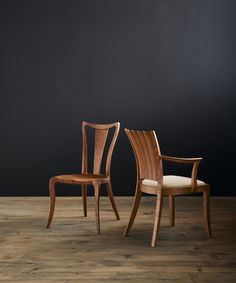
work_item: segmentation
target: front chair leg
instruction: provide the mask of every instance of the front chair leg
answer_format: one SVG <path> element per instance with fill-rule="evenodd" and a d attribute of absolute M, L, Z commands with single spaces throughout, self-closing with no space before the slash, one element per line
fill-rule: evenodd
<path fill-rule="evenodd" d="M 106 184 L 107 188 L 107 192 L 112 206 L 114 212 L 116 216 L 117 220 L 120 220 L 119 214 L 116 206 L 115 201 L 113 194 L 111 182 L 110 182 Z"/>
<path fill-rule="evenodd" d="M 48 222 L 46 227 L 47 229 L 49 228 L 52 221 L 53 216 L 55 207 L 55 182 L 52 177 L 49 182 L 49 186 L 50 200 L 50 209 L 49 213 Z"/>
<path fill-rule="evenodd" d="M 167 196 L 169 197 L 169 210 L 170 222 L 170 226 L 175 226 L 175 197 L 176 196 L 172 195 Z"/>
<path fill-rule="evenodd" d="M 152 238 L 151 245 L 153 248 L 156 244 L 159 230 L 160 226 L 161 216 L 163 200 L 163 194 L 164 193 L 160 192 L 157 194 L 156 209 L 155 218 L 154 222 L 153 233 Z"/>
<path fill-rule="evenodd" d="M 82 185 L 82 192 L 83 206 L 84 217 L 87 217 L 87 185 Z"/>
<path fill-rule="evenodd" d="M 207 233 L 208 237 L 211 238 L 212 236 L 211 226 L 210 219 L 210 201 L 209 192 L 209 188 L 207 188 L 207 190 L 203 192 L 203 214 L 204 218 L 205 226 Z"/>
<path fill-rule="evenodd" d="M 100 192 L 100 185 L 98 184 L 94 184 L 94 188 L 95 204 L 95 216 L 96 220 L 97 234 L 101 234 L 100 225 L 100 215 L 99 208 Z"/>
<path fill-rule="evenodd" d="M 128 235 L 132 226 L 138 210 L 142 194 L 139 188 L 139 185 L 137 185 L 136 189 L 135 198 L 134 200 L 132 209 L 129 221 L 127 226 L 123 235 L 124 237 Z"/>

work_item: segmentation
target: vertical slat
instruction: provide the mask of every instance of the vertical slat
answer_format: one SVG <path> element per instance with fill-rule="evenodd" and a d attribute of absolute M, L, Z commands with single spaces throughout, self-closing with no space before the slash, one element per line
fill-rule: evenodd
<path fill-rule="evenodd" d="M 135 132 L 133 132 L 134 140 L 136 141 L 137 147 L 138 162 L 140 163 L 140 174 L 142 179 L 144 177 L 142 176 L 147 176 L 148 173 L 147 168 L 147 162 L 146 157 L 144 153 L 142 141 L 142 139 L 141 135 L 139 131 Z"/>
<path fill-rule="evenodd" d="M 85 122 L 83 122 L 82 125 L 82 173 L 87 173 L 88 169 L 88 165 L 87 150 L 87 139 L 85 127 Z"/>
<path fill-rule="evenodd" d="M 147 145 L 147 146 L 149 150 L 149 156 L 150 168 L 151 166 L 150 172 L 152 172 L 151 178 L 149 179 L 161 181 L 162 183 L 162 174 L 163 176 L 162 167 L 162 163 L 160 157 L 160 151 L 157 139 L 156 140 L 155 132 L 153 131 L 146 131 L 145 134 Z"/>
<path fill-rule="evenodd" d="M 152 131 L 153 138 L 153 142 L 155 145 L 156 150 L 157 166 L 158 170 L 157 171 L 157 178 L 163 185 L 163 169 L 162 160 L 160 156 L 161 156 L 160 146 L 159 145 L 155 131 Z"/>
<path fill-rule="evenodd" d="M 152 161 L 154 165 L 155 163 L 155 179 L 161 180 L 159 179 L 163 178 L 162 165 L 162 160 L 160 158 L 160 152 L 158 142 L 156 138 L 155 133 L 154 131 L 148 133 L 152 136 L 151 141 L 149 138 L 149 144 L 152 150 L 151 151 Z"/>
<path fill-rule="evenodd" d="M 146 174 L 145 158 L 144 157 L 142 149 L 142 144 L 141 144 L 137 134 L 138 133 L 134 131 L 130 131 L 128 132 L 127 132 L 130 138 L 131 143 L 135 154 L 136 154 L 137 162 L 138 162 L 140 178 L 145 178 Z"/>
<path fill-rule="evenodd" d="M 140 153 L 142 154 L 144 161 L 143 167 L 142 170 L 144 174 L 145 178 L 151 179 L 151 169 L 149 159 L 149 154 L 148 149 L 146 143 L 145 145 L 144 133 L 140 131 L 137 131 L 137 138 L 139 139 L 140 145 L 140 149 L 141 149 Z"/>
<path fill-rule="evenodd" d="M 111 161 L 114 148 L 118 135 L 120 127 L 120 123 L 119 122 L 112 124 L 112 127 L 115 127 L 115 131 L 107 154 L 106 167 L 106 175 L 109 176 L 110 174 Z"/>
<path fill-rule="evenodd" d="M 95 136 L 94 153 L 94 168 L 93 172 L 96 174 L 98 174 L 100 173 L 102 160 L 104 150 L 108 134 L 108 129 L 95 129 Z"/>
<path fill-rule="evenodd" d="M 146 157 L 147 165 L 146 163 L 147 173 L 147 179 L 156 180 L 156 176 L 157 174 L 156 169 L 155 156 L 153 153 L 154 151 L 153 144 L 151 144 L 153 146 L 150 146 L 150 140 L 152 137 L 149 133 L 150 132 L 143 132 L 143 138 L 142 142 L 143 144 L 144 154 Z"/>

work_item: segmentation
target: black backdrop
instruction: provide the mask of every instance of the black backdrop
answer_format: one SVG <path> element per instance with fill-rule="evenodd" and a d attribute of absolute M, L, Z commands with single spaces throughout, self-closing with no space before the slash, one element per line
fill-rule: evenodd
<path fill-rule="evenodd" d="M 211 183 L 213 195 L 235 195 L 234 181 L 235 113 L 236 68 L 235 61 L 236 42 L 235 31 L 235 1 L 221 0 L 157 0 L 91 1 L 87 0 L 73 1 L 0 1 L 1 56 L 0 125 L 0 165 L 1 195 L 48 195 L 48 181 L 50 176 L 63 173 L 81 171 L 81 121 L 85 120 L 99 123 L 121 121 L 121 130 L 112 161 L 112 175 L 115 194 L 126 195 L 134 193 L 135 175 L 135 165 L 132 151 L 123 130 L 124 127 L 136 129 L 156 129 L 162 153 L 180 156 L 203 156 L 204 160 L 200 166 L 199 177 Z M 77 187 L 58 187 L 59 194 L 79 194 Z M 182 175 L 182 169 L 178 167 L 176 172 Z M 170 174 L 172 168 L 168 167 L 165 172 Z"/>

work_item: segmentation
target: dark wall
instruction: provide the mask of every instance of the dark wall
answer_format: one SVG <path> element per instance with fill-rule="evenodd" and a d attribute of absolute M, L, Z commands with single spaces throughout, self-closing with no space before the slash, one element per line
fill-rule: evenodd
<path fill-rule="evenodd" d="M 235 130 L 236 73 L 235 0 L 173 0 L 139 1 L 135 0 L 113 1 L 0 1 L 0 49 L 1 53 L 0 102 L 0 165 L 1 195 L 48 195 L 48 181 L 51 175 L 80 171 L 81 167 L 81 121 L 85 120 L 99 123 L 121 121 L 121 129 L 112 164 L 113 181 L 115 194 L 125 195 L 134 193 L 135 175 L 135 165 L 132 150 L 123 131 L 124 127 L 135 129 L 156 129 L 163 154 L 182 156 L 203 156 L 204 160 L 199 170 L 199 177 L 211 183 L 213 195 L 235 195 L 234 180 L 234 153 L 236 137 Z M 77 187 L 59 187 L 59 193 L 74 194 L 80 193 Z M 183 173 L 180 168 L 176 173 Z M 169 167 L 166 172 L 170 173 Z"/>

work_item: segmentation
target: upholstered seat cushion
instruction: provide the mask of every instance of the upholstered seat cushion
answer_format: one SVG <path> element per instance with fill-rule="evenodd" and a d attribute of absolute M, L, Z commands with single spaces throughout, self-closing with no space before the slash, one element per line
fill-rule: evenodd
<path fill-rule="evenodd" d="M 163 186 L 164 188 L 168 188 L 179 187 L 179 188 L 186 187 L 191 187 L 191 178 L 181 176 L 171 175 L 165 175 L 167 176 L 163 176 Z M 158 181 L 148 179 L 144 179 L 142 182 L 143 185 L 152 186 L 156 186 L 158 185 Z M 203 181 L 199 180 L 197 180 L 197 186 L 202 186 L 206 184 Z"/>

